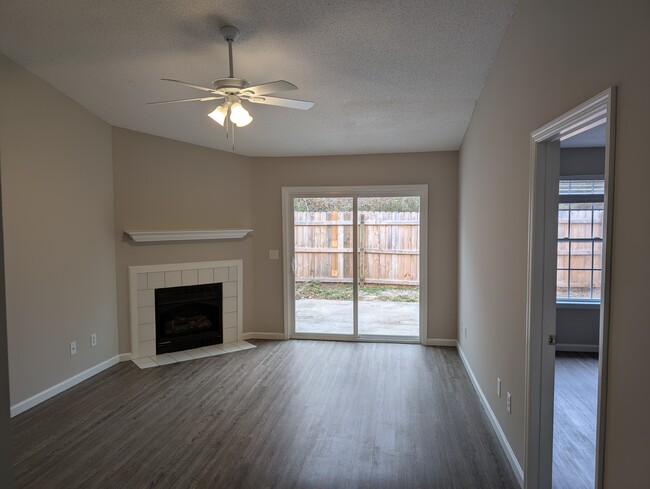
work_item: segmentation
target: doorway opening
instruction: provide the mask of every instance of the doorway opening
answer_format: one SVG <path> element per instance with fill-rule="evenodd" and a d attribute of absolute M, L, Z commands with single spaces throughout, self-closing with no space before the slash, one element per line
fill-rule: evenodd
<path fill-rule="evenodd" d="M 528 489 L 590 489 L 602 487 L 609 300 L 610 260 L 615 121 L 615 89 L 611 88 L 531 134 L 532 147 L 529 228 L 529 277 L 527 315 L 527 403 L 525 484 Z"/>
<path fill-rule="evenodd" d="M 426 289 L 426 225 L 427 185 L 404 186 L 283 188 L 283 216 L 285 271 L 285 336 L 293 338 L 405 342 L 423 342 L 426 326 Z"/>

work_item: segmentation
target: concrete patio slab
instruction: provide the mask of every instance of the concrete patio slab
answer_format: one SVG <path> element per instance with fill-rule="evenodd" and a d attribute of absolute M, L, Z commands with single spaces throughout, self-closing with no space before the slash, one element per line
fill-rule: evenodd
<path fill-rule="evenodd" d="M 367 335 L 419 336 L 419 304 L 410 302 L 359 301 L 359 334 Z M 296 333 L 307 333 L 352 334 L 353 328 L 353 301 L 324 300 L 320 299 L 301 299 L 296 301 Z"/>

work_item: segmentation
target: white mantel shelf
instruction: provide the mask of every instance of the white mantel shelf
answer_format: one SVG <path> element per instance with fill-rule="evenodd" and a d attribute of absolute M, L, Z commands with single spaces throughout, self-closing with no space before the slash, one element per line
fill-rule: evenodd
<path fill-rule="evenodd" d="M 162 242 L 185 241 L 219 240 L 232 239 L 243 239 L 248 233 L 252 232 L 252 229 L 230 229 L 228 230 L 196 230 L 162 231 L 129 231 L 125 230 L 124 233 L 133 241 L 137 243 L 149 243 Z"/>

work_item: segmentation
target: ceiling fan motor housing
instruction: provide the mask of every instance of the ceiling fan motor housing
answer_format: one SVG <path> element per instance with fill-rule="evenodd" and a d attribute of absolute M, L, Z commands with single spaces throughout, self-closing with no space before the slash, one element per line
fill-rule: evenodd
<path fill-rule="evenodd" d="M 237 94 L 242 90 L 251 86 L 250 82 L 246 80 L 237 78 L 221 78 L 213 81 L 213 85 L 215 90 L 221 91 L 227 94 L 233 95 Z"/>

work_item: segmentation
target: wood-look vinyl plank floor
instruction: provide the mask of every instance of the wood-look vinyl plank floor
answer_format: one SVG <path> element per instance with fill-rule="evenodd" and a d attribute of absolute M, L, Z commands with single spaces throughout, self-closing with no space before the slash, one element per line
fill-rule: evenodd
<path fill-rule="evenodd" d="M 555 366 L 554 418 L 553 437 L 553 489 L 593 489 L 595 485 L 595 465 L 598 367 L 598 354 L 583 353 L 557 352 Z"/>
<path fill-rule="evenodd" d="M 18 488 L 256 488 L 356 489 L 409 488 L 515 489 L 519 487 L 455 349 L 379 343 L 355 343 L 297 340 L 280 342 L 255 341 L 256 349 L 143 370 L 129 361 L 115 366 L 12 419 L 15 474 Z"/>

